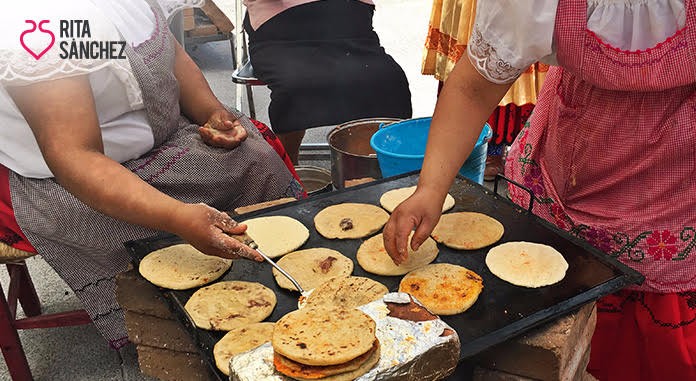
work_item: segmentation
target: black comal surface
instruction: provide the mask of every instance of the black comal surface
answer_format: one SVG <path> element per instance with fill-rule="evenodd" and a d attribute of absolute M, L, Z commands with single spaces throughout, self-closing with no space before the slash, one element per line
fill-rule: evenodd
<path fill-rule="evenodd" d="M 441 317 L 458 332 L 461 342 L 461 358 L 466 358 L 543 323 L 568 313 L 588 302 L 618 290 L 630 284 L 643 281 L 640 274 L 576 238 L 533 215 L 508 200 L 465 178 L 457 178 L 450 191 L 457 203 L 450 212 L 470 211 L 484 213 L 500 221 L 505 226 L 505 233 L 497 244 L 513 241 L 526 241 L 550 245 L 562 254 L 570 265 L 565 278 L 557 284 L 534 289 L 515 286 L 498 278 L 490 272 L 485 264 L 485 257 L 490 247 L 472 251 L 455 250 L 438 243 L 440 252 L 434 263 L 450 263 L 463 266 L 478 273 L 483 279 L 484 288 L 476 303 L 463 314 Z M 238 221 L 261 216 L 285 215 L 301 221 L 310 231 L 310 238 L 300 249 L 325 247 L 337 250 L 353 260 L 356 265 L 352 275 L 368 277 L 383 283 L 392 291 L 397 291 L 401 276 L 386 277 L 367 273 L 357 264 L 356 255 L 359 246 L 366 239 L 330 240 L 319 235 L 314 227 L 313 217 L 327 206 L 346 202 L 363 203 L 378 205 L 380 196 L 388 190 L 415 185 L 419 174 L 408 174 L 403 176 L 379 181 L 344 190 L 324 194 L 303 200 L 236 217 Z M 266 321 L 276 321 L 288 312 L 297 309 L 298 293 L 279 288 L 275 281 L 269 264 L 237 260 L 221 280 L 241 280 L 259 282 L 272 289 L 276 294 L 278 303 L 272 314 Z M 212 347 L 225 333 L 194 328 L 183 307 L 195 290 L 165 292 L 182 319 L 194 335 L 213 368 Z M 178 237 L 168 236 L 126 243 L 136 263 L 151 251 L 182 242 Z M 222 373 L 217 375 L 226 379 Z"/>

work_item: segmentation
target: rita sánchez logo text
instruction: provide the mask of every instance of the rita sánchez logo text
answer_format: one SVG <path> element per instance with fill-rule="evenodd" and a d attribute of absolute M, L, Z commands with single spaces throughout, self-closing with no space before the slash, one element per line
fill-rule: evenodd
<path fill-rule="evenodd" d="M 88 20 L 59 20 L 59 39 L 57 47 L 60 51 L 59 57 L 63 59 L 126 59 L 125 48 L 125 41 L 104 41 L 92 39 L 92 31 Z M 31 20 L 24 21 L 31 26 L 20 34 L 20 42 L 23 48 L 33 57 L 38 60 L 56 45 L 56 36 L 50 28 L 50 20 L 42 20 L 38 22 Z"/>

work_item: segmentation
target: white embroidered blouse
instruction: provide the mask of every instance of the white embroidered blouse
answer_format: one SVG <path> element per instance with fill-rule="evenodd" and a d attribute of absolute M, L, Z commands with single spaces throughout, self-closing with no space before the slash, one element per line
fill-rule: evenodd
<path fill-rule="evenodd" d="M 501 84 L 514 82 L 517 77 L 533 63 L 539 61 L 549 64 L 555 64 L 555 45 L 553 39 L 557 8 L 559 0 L 480 0 L 477 5 L 476 19 L 468 46 L 468 55 L 470 60 L 482 76 L 492 82 Z M 620 49 L 631 51 L 647 49 L 656 45 L 673 35 L 686 24 L 686 13 L 684 0 L 587 0 L 587 27 L 607 44 Z"/>
<path fill-rule="evenodd" d="M 153 148 L 154 138 L 145 114 L 141 92 L 127 59 L 65 57 L 65 48 L 69 50 L 74 37 L 76 42 L 124 41 L 132 46 L 139 45 L 151 36 L 155 25 L 154 13 L 145 0 L 72 0 L 67 2 L 51 0 L 25 0 L 5 9 L 0 16 L 0 102 L 0 164 L 25 177 L 46 178 L 53 176 L 45 162 L 31 130 L 6 90 L 9 86 L 20 86 L 79 75 L 88 75 L 94 97 L 106 156 L 121 163 L 141 156 Z M 202 0 L 158 0 L 157 3 L 168 16 L 184 7 L 199 6 Z M 66 34 L 61 28 L 61 20 L 89 20 L 89 36 L 83 33 L 84 29 L 76 23 Z M 52 32 L 55 38 L 54 45 L 37 60 L 23 47 L 22 42 L 37 55 L 51 43 L 50 33 L 36 32 L 42 29 Z M 20 42 L 21 33 L 33 27 L 24 20 L 32 20 L 38 24 L 43 20 L 49 20 L 32 33 L 27 33 Z"/>

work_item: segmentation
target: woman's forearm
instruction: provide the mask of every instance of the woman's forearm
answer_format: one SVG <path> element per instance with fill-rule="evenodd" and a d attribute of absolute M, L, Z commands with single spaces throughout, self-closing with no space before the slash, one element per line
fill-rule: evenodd
<path fill-rule="evenodd" d="M 456 174 L 473 149 L 483 126 L 496 106 L 507 91 L 511 85 L 500 85 L 489 82 L 479 74 L 466 57 L 463 57 L 455 67 L 444 86 L 437 103 L 430 129 L 424 162 L 419 182 L 420 191 L 430 192 L 434 196 L 444 198 Z"/>
<path fill-rule="evenodd" d="M 180 106 L 183 113 L 189 120 L 199 125 L 204 125 L 208 120 L 212 113 L 220 109 L 224 109 L 224 105 L 215 97 L 207 81 L 198 67 L 181 46 L 177 43 L 174 72 L 176 78 L 179 84 L 180 94 Z"/>
<path fill-rule="evenodd" d="M 119 220 L 157 230 L 178 234 L 181 230 L 181 222 L 177 213 L 186 204 L 162 193 L 142 180 L 122 165 L 99 152 L 82 151 L 60 152 L 60 157 L 56 157 L 49 152 L 44 153 L 58 183 L 85 204 L 98 211 Z"/>

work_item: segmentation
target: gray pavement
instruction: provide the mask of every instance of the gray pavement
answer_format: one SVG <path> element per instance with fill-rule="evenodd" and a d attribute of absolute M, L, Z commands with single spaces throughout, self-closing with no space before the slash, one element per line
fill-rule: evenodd
<path fill-rule="evenodd" d="M 22 331 L 20 334 L 35 380 L 75 381 L 90 380 L 152 380 L 139 372 L 136 355 L 132 346 L 118 352 L 111 350 L 92 325 L 76 327 Z M 420 74 L 420 65 L 424 40 L 430 12 L 430 2 L 421 0 L 376 0 L 377 10 L 375 17 L 375 27 L 386 50 L 401 64 L 409 80 L 415 117 L 431 115 L 434 107 L 437 83 L 434 79 Z M 232 65 L 229 42 L 212 42 L 202 45 L 188 47 L 191 55 L 203 71 L 213 90 L 223 102 L 234 106 L 236 90 L 230 78 Z M 45 312 L 58 312 L 79 308 L 79 303 L 68 287 L 44 261 L 36 257 L 27 261 Z M 268 88 L 254 87 L 257 117 L 261 121 L 268 123 L 267 109 L 269 98 Z M 304 141 L 308 143 L 326 143 L 326 134 L 333 126 L 311 129 Z M 217 2 L 233 19 L 233 0 L 222 0 Z M 10 380 L 4 361 L 0 361 L 0 381 Z M 6 289 L 8 282 L 6 271 L 0 271 L 0 281 Z M 328 167 L 328 161 L 310 163 Z M 245 96 L 242 111 L 248 112 Z"/>

